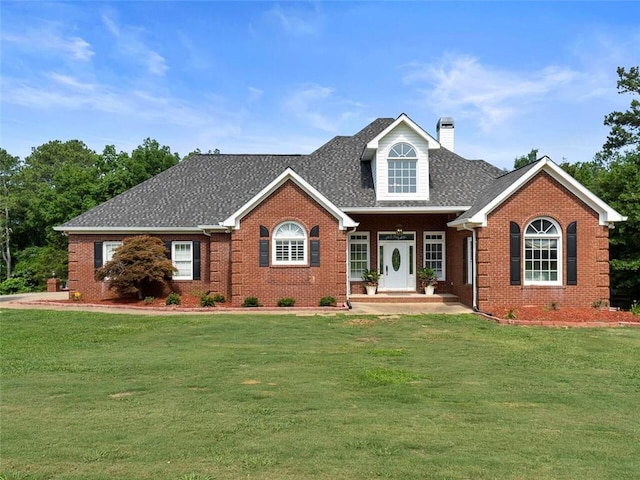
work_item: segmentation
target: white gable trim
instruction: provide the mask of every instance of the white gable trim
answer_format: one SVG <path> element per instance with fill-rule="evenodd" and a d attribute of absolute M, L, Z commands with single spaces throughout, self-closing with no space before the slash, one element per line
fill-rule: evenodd
<path fill-rule="evenodd" d="M 627 219 L 587 189 L 548 157 L 544 156 L 530 170 L 497 196 L 477 213 L 470 217 L 462 217 L 447 224 L 451 227 L 462 227 L 466 224 L 475 227 L 487 225 L 487 219 L 489 214 L 540 172 L 544 171 L 566 188 L 574 195 L 599 214 L 599 224 L 603 226 L 616 222 L 623 221 Z"/>
<path fill-rule="evenodd" d="M 367 144 L 362 154 L 362 160 L 368 160 L 372 159 L 378 147 L 380 140 L 390 133 L 400 124 L 404 124 L 416 132 L 416 134 L 423 138 L 428 145 L 428 149 L 435 149 L 440 148 L 440 143 L 435 138 L 430 135 L 418 125 L 409 118 L 406 114 L 402 113 L 395 121 L 381 132 Z"/>
<path fill-rule="evenodd" d="M 356 222 L 343 212 L 293 170 L 289 167 L 238 210 L 220 224 L 226 228 L 240 229 L 240 220 L 261 203 L 287 181 L 291 180 L 301 188 L 326 210 L 334 216 L 339 222 L 339 228 L 343 230 L 356 227 L 360 224 Z"/>

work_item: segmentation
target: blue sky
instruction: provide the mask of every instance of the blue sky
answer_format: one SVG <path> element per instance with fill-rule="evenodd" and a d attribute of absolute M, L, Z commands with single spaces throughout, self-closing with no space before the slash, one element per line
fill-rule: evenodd
<path fill-rule="evenodd" d="M 451 115 L 455 120 L 455 151 L 466 158 L 482 158 L 500 167 L 511 168 L 514 158 L 536 148 L 556 161 L 589 161 L 601 147 L 608 131 L 601 121 L 608 112 L 628 108 L 630 97 L 616 94 L 617 67 L 640 64 L 640 2 L 183 2 L 1 2 L 1 103 L 0 146 L 23 159 L 33 148 L 51 140 L 80 139 L 99 153 L 107 144 L 129 153 L 149 136 L 183 155 L 195 149 L 219 149 L 225 153 L 309 153 L 336 135 L 352 135 L 374 119 L 405 113 L 434 136 L 437 118 Z"/>

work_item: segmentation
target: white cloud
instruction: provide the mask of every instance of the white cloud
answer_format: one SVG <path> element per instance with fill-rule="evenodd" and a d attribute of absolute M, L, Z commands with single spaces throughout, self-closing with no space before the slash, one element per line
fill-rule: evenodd
<path fill-rule="evenodd" d="M 336 123 L 323 114 L 318 111 L 319 106 L 326 106 L 327 101 L 332 95 L 334 91 L 332 88 L 315 85 L 309 85 L 298 90 L 292 93 L 290 97 L 285 102 L 285 109 L 296 117 L 309 123 L 314 127 L 333 133 L 336 129 Z"/>
<path fill-rule="evenodd" d="M 89 62 L 95 53 L 90 43 L 78 36 L 65 36 L 55 31 L 54 27 L 43 27 L 41 29 L 35 30 L 27 30 L 22 34 L 6 33 L 1 36 L 3 42 L 11 43 L 18 47 L 28 51 L 53 53 L 66 58 L 83 62 Z"/>
<path fill-rule="evenodd" d="M 315 34 L 318 29 L 317 25 L 319 18 L 317 10 L 310 11 L 303 11 L 298 7 L 294 12 L 294 8 L 283 9 L 281 5 L 276 5 L 266 13 L 267 17 L 275 19 L 280 27 L 287 33 L 295 35 L 304 35 Z"/>
<path fill-rule="evenodd" d="M 139 63 L 145 66 L 148 72 L 157 76 L 162 76 L 169 68 L 164 57 L 155 51 L 144 42 L 144 33 L 142 29 L 127 25 L 121 26 L 117 24 L 114 20 L 105 15 L 102 15 L 102 20 L 108 31 L 114 36 L 118 50 L 125 56 L 132 58 Z"/>
<path fill-rule="evenodd" d="M 578 77 L 578 73 L 570 68 L 548 67 L 538 71 L 522 72 L 513 71 L 481 64 L 475 57 L 464 56 L 446 56 L 436 65 L 413 63 L 408 65 L 409 71 L 403 79 L 406 84 L 415 85 L 424 96 L 431 108 L 464 116 L 476 118 L 484 131 L 490 131 L 532 105 L 545 99 L 556 90 L 569 84 Z"/>

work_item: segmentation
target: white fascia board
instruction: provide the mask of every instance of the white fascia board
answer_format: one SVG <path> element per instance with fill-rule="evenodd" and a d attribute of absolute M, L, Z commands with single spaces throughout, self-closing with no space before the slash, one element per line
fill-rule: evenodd
<path fill-rule="evenodd" d="M 349 213 L 372 214 L 380 213 L 378 214 L 401 213 L 426 213 L 424 214 L 435 213 L 441 214 L 444 213 L 459 213 L 468 210 L 472 206 L 440 206 L 418 207 L 345 207 L 340 210 Z"/>
<path fill-rule="evenodd" d="M 599 214 L 599 224 L 604 226 L 614 222 L 627 220 L 626 218 L 613 209 L 587 189 L 548 157 L 544 156 L 539 160 L 537 164 L 515 182 L 497 196 L 483 208 L 471 217 L 457 219 L 448 223 L 448 226 L 461 226 L 466 223 L 472 225 L 485 227 L 487 224 L 488 215 L 495 209 L 536 175 L 543 170 L 566 188 L 578 198 Z"/>
<path fill-rule="evenodd" d="M 202 229 L 199 227 L 71 227 L 57 226 L 52 228 L 56 231 L 65 233 L 82 234 L 130 234 L 137 233 L 141 234 L 150 233 L 202 233 Z M 224 231 L 226 229 L 222 228 L 220 229 Z"/>
<path fill-rule="evenodd" d="M 339 221 L 339 227 L 342 231 L 348 228 L 356 227 L 360 224 L 352 219 L 337 207 L 299 175 L 289 167 L 238 210 L 220 224 L 226 228 L 240 229 L 240 220 L 274 192 L 287 181 L 290 180 L 294 182 Z"/>
<path fill-rule="evenodd" d="M 543 157 L 547 160 L 545 171 L 556 180 L 567 188 L 581 200 L 595 211 L 599 213 L 599 221 L 600 225 L 607 225 L 614 222 L 626 221 L 628 218 L 622 215 L 590 191 L 574 178 L 547 157 Z"/>
<path fill-rule="evenodd" d="M 387 135 L 399 125 L 403 123 L 413 130 L 427 142 L 429 149 L 435 149 L 440 148 L 439 142 L 418 125 L 405 114 L 403 112 L 393 123 L 386 128 L 369 142 L 367 144 L 363 152 L 362 157 L 364 159 L 370 159 L 372 152 L 375 152 L 378 148 L 379 141 Z"/>

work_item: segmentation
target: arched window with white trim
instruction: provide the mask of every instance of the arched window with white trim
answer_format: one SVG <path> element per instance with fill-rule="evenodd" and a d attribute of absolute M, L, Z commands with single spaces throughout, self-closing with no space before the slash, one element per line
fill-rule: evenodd
<path fill-rule="evenodd" d="M 548 218 L 536 218 L 526 226 L 524 233 L 524 285 L 562 285 L 562 244 L 561 229 L 556 222 Z"/>
<path fill-rule="evenodd" d="M 404 142 L 393 145 L 389 151 L 388 158 L 388 193 L 415 193 L 417 190 L 417 161 L 418 159 L 416 151 L 413 146 Z"/>
<path fill-rule="evenodd" d="M 272 257 L 272 264 L 277 265 L 303 265 L 307 263 L 307 234 L 304 228 L 298 223 L 289 221 L 281 224 L 274 230 L 273 238 Z"/>

